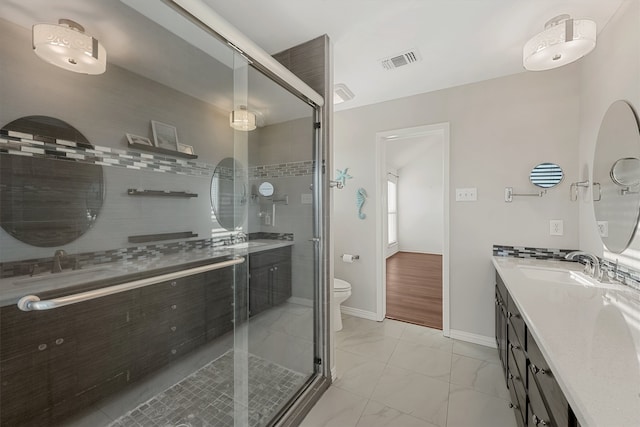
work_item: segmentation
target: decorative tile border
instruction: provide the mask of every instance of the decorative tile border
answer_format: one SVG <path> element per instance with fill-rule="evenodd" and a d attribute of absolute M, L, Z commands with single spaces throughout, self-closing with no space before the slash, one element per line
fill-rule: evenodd
<path fill-rule="evenodd" d="M 249 178 L 273 178 L 284 177 L 307 176 L 313 174 L 315 161 L 300 161 L 298 162 L 293 162 L 268 165 L 254 166 L 249 168 Z"/>
<path fill-rule="evenodd" d="M 69 254 L 68 260 L 78 268 L 85 268 L 96 265 L 120 262 L 123 268 L 132 267 L 144 267 L 143 263 L 151 268 L 162 256 L 181 254 L 174 261 L 178 262 L 190 260 L 190 253 L 194 251 L 220 248 L 226 245 L 236 242 L 236 233 L 229 233 L 225 236 L 220 236 L 213 238 L 165 243 L 131 247 L 102 251 L 73 254 Z M 5 278 L 32 274 L 35 264 L 40 272 L 51 270 L 53 262 L 53 257 L 42 258 L 0 263 L 0 278 Z M 293 241 L 293 233 L 269 233 L 258 232 L 249 234 L 249 239 L 267 239 Z M 71 265 L 65 267 L 70 268 Z"/>
<path fill-rule="evenodd" d="M 0 131 L 0 153 L 32 157 L 47 158 L 139 170 L 194 176 L 212 176 L 216 167 L 210 164 L 162 155 L 113 148 L 101 146 L 91 146 L 86 144 L 50 138 L 43 140 L 37 140 L 31 135 L 10 131 Z M 307 176 L 313 174 L 315 161 L 300 161 L 268 165 L 262 165 L 249 167 L 248 172 L 249 179 Z M 233 174 L 232 169 L 228 168 L 219 169 L 224 177 L 230 178 Z M 244 169 L 239 172 L 244 175 Z"/>
<path fill-rule="evenodd" d="M 565 256 L 569 253 L 575 251 L 574 249 L 563 249 L 543 248 L 539 248 L 515 246 L 493 245 L 493 256 L 501 256 L 521 258 L 547 259 L 562 260 L 566 261 Z"/>
<path fill-rule="evenodd" d="M 546 248 L 538 248 L 511 246 L 493 245 L 493 256 L 500 256 L 522 258 L 549 259 L 567 261 L 564 256 L 575 250 Z M 601 265 L 609 271 L 615 272 L 616 281 L 622 284 L 640 291 L 640 272 L 623 265 L 617 265 L 613 262 L 599 257 Z M 579 262 L 584 263 L 586 258 L 577 256 L 578 260 L 569 262 Z"/>

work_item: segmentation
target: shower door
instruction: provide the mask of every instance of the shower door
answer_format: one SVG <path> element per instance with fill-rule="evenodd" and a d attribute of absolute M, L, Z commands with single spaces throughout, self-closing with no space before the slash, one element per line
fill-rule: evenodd
<path fill-rule="evenodd" d="M 267 426 L 283 414 L 317 375 L 321 334 L 317 334 L 319 261 L 316 247 L 318 198 L 310 185 L 318 180 L 316 110 L 262 73 L 246 57 L 220 40 L 218 36 L 160 2 L 89 0 L 52 5 L 46 0 L 7 0 L 0 5 L 0 184 L 0 426 L 168 426 Z M 39 23 L 58 25 L 58 18 L 74 18 L 107 54 L 106 72 L 95 75 L 76 73 L 45 62 L 33 50 L 32 25 Z M 63 47 L 55 35 L 67 30 L 53 27 L 54 50 Z"/>

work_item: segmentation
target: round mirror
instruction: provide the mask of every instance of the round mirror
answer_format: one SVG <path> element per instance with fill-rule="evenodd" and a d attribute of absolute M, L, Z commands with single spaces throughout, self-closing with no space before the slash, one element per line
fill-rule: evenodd
<path fill-rule="evenodd" d="M 563 177 L 563 171 L 561 167 L 553 163 L 541 163 L 533 168 L 530 174 L 530 180 L 532 184 L 545 189 L 554 187 L 562 181 Z"/>
<path fill-rule="evenodd" d="M 637 118 L 631 106 L 626 101 L 616 101 L 608 109 L 603 119 L 598 135 L 595 151 L 593 173 L 593 192 L 595 217 L 598 222 L 602 241 L 608 250 L 614 253 L 620 253 L 626 249 L 633 238 L 638 221 L 640 209 L 640 132 Z"/>
<path fill-rule="evenodd" d="M 39 247 L 56 247 L 72 242 L 81 236 L 93 226 L 103 203 L 105 189 L 102 166 L 78 161 L 25 156 L 2 153 L 0 157 L 0 226 L 13 237 L 25 243 Z M 10 130 L 32 135 L 34 140 L 55 144 L 57 140 L 74 141 L 80 148 L 94 148 L 81 133 L 65 122 L 51 117 L 39 116 L 30 116 L 18 119 L 4 126 L 0 132 L 6 136 Z"/>
<path fill-rule="evenodd" d="M 241 164 L 233 158 L 225 158 L 219 162 L 214 171 L 211 184 L 211 203 L 218 222 L 224 228 L 231 231 L 242 225 L 246 217 L 247 187 L 242 178 L 242 172 L 243 168 Z"/>
<path fill-rule="evenodd" d="M 258 189 L 259 193 L 263 196 L 268 197 L 272 196 L 274 193 L 274 186 L 269 182 L 265 182 L 261 183 Z"/>

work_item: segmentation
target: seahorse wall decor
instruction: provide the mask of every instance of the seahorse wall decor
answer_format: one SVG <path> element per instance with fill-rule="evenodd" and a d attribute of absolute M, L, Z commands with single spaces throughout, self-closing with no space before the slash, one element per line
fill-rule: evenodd
<path fill-rule="evenodd" d="M 362 213 L 362 210 L 368 196 L 364 188 L 359 188 L 356 193 L 356 198 L 358 210 L 358 217 L 362 220 L 366 219 L 366 214 Z"/>

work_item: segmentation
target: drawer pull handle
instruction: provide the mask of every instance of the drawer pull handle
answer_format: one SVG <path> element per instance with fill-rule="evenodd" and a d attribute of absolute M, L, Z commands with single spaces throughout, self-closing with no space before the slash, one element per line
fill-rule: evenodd
<path fill-rule="evenodd" d="M 174 355 L 178 352 L 177 351 L 176 349 L 172 349 L 171 352 L 172 355 Z"/>
<path fill-rule="evenodd" d="M 46 344 L 41 344 L 38 346 L 38 350 L 41 351 L 42 351 L 46 350 L 47 346 Z"/>
<path fill-rule="evenodd" d="M 172 332 L 175 332 L 177 329 L 177 327 L 175 326 L 173 326 L 170 328 Z"/>
<path fill-rule="evenodd" d="M 534 364 L 531 364 L 531 370 L 532 370 L 534 374 L 536 374 L 541 373 L 539 374 L 544 375 L 548 374 L 549 371 L 538 367 Z"/>
<path fill-rule="evenodd" d="M 513 409 L 520 409 L 518 405 L 517 404 L 509 403 L 509 407 Z"/>
<path fill-rule="evenodd" d="M 64 343 L 64 339 L 63 338 L 60 338 L 56 339 L 55 343 L 56 345 L 60 345 Z"/>
<path fill-rule="evenodd" d="M 507 317 L 510 318 L 520 318 L 520 315 L 519 314 L 515 314 L 510 312 L 508 312 Z"/>
<path fill-rule="evenodd" d="M 516 345 L 512 344 L 514 343 L 509 343 L 509 345 L 510 349 L 514 350 L 513 349 L 519 350 L 520 348 L 520 346 Z"/>
<path fill-rule="evenodd" d="M 532 420 L 534 424 L 535 425 L 539 425 L 546 426 L 550 425 L 549 422 L 546 421 L 538 417 L 536 416 L 538 415 L 533 414 L 532 416 Z"/>
<path fill-rule="evenodd" d="M 519 376 L 515 375 L 514 375 L 511 373 L 509 373 L 509 379 L 514 380 L 520 380 Z"/>
<path fill-rule="evenodd" d="M 173 281 L 170 283 L 172 287 L 176 287 L 177 286 L 177 282 L 175 281 Z"/>
<path fill-rule="evenodd" d="M 174 310 L 178 309 L 177 308 L 177 305 L 173 304 L 172 306 L 171 304 L 171 309 Z"/>

